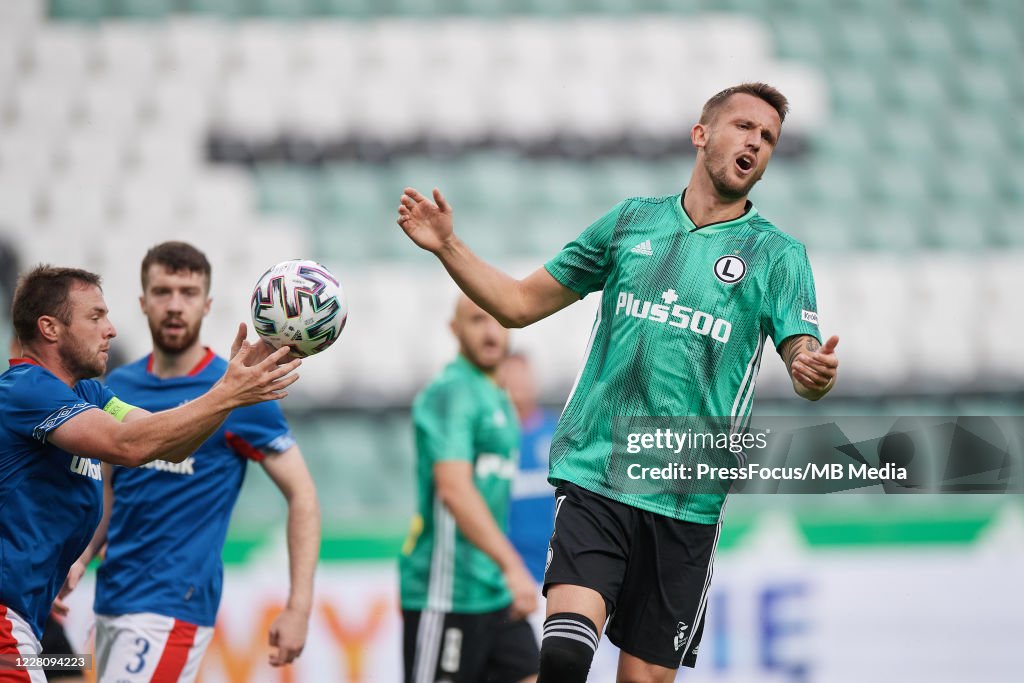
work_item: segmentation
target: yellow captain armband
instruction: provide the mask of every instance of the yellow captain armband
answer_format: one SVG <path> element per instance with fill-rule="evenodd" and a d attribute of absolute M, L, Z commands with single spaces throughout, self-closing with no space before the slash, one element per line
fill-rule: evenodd
<path fill-rule="evenodd" d="M 403 545 L 402 554 L 407 556 L 410 555 L 414 547 L 419 536 L 422 532 L 424 526 L 423 517 L 419 514 L 415 514 L 412 519 L 409 533 Z"/>
<path fill-rule="evenodd" d="M 132 410 L 136 409 L 136 406 L 128 404 L 115 397 L 106 402 L 108 403 L 102 408 L 105 412 L 111 415 L 120 422 L 122 422 L 127 414 Z"/>

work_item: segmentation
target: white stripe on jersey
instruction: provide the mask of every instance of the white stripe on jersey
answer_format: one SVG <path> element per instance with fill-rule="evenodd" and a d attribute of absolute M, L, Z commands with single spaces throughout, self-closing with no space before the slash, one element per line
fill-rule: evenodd
<path fill-rule="evenodd" d="M 569 395 L 563 408 L 563 412 L 567 408 L 573 397 L 589 360 L 592 349 L 602 318 L 602 306 L 598 305 L 597 311 L 591 334 L 585 351 L 583 361 L 576 377 Z"/>

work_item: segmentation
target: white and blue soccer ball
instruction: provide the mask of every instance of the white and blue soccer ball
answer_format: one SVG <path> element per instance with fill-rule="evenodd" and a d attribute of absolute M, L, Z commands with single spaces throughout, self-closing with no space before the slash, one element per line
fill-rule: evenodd
<path fill-rule="evenodd" d="M 348 308 L 344 292 L 337 278 L 325 267 L 315 261 L 296 259 L 281 262 L 267 270 L 259 279 L 253 291 L 250 302 L 253 325 L 258 335 L 275 348 L 288 345 L 295 356 L 304 357 L 316 354 L 331 346 L 340 335 L 347 321 Z"/>

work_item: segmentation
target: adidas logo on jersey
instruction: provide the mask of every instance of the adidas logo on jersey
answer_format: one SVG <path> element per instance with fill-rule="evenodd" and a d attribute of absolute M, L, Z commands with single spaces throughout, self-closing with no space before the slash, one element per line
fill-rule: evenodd
<path fill-rule="evenodd" d="M 183 462 L 176 463 L 160 460 L 156 460 L 145 464 L 141 466 L 143 468 L 183 475 L 194 475 L 194 456 L 189 456 Z"/>
<path fill-rule="evenodd" d="M 73 456 L 69 468 L 71 472 L 97 480 L 102 480 L 101 468 L 99 463 L 93 462 L 91 459 L 79 456 Z"/>
<path fill-rule="evenodd" d="M 630 251 L 634 253 L 646 256 L 652 256 L 653 252 L 651 242 L 650 240 L 646 240 L 633 247 Z"/>

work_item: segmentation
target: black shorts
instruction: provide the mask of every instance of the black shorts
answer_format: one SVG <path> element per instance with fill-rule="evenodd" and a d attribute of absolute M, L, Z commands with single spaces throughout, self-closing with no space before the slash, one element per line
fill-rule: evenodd
<path fill-rule="evenodd" d="M 524 678 L 537 674 L 539 667 L 539 650 L 532 628 L 526 620 L 510 620 L 507 607 L 497 611 L 475 614 L 447 613 L 428 610 L 422 611 L 403 610 L 404 632 L 403 654 L 406 683 L 516 683 Z"/>
<path fill-rule="evenodd" d="M 567 584 L 592 588 L 604 597 L 609 616 L 607 631 L 608 639 L 625 652 L 647 662 L 666 667 L 694 666 L 702 633 L 713 559 L 720 526 L 682 521 L 636 508 L 598 495 L 570 483 L 565 483 L 556 490 L 556 514 L 544 584 L 545 596 L 550 585 Z"/>

